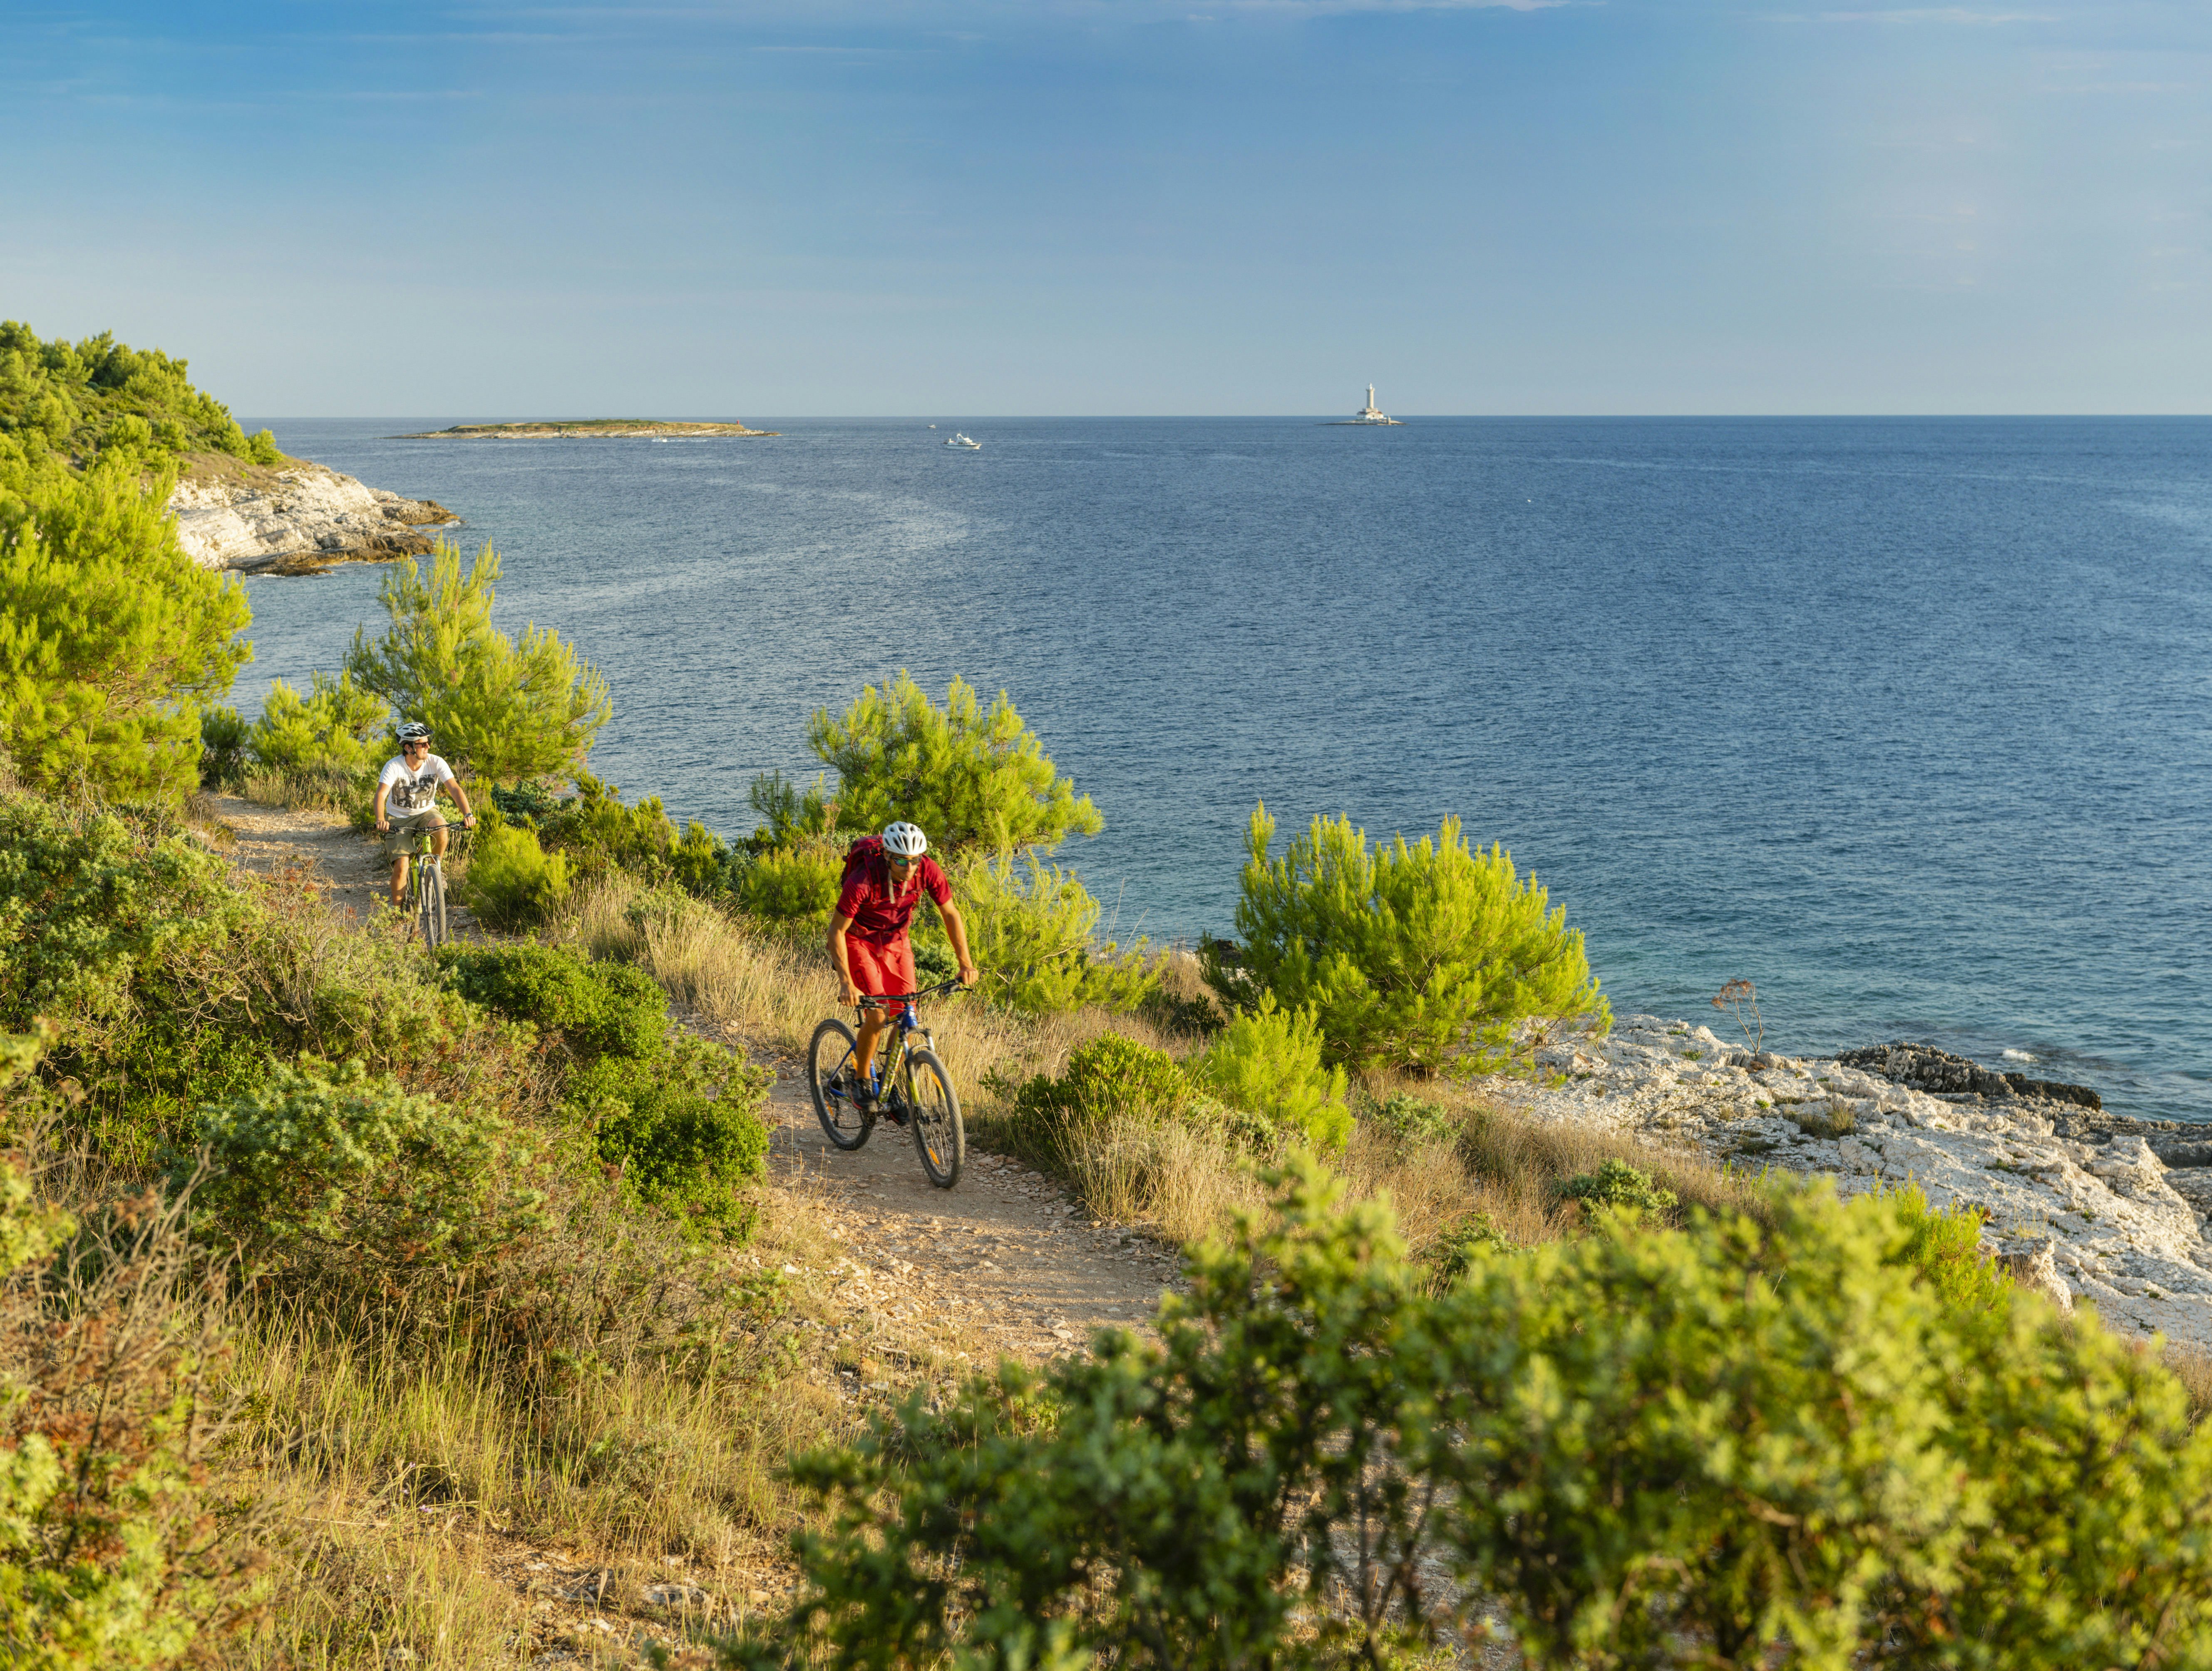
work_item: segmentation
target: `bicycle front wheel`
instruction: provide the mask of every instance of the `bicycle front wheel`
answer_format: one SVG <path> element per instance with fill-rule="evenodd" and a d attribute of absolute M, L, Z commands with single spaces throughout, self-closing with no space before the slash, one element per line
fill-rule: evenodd
<path fill-rule="evenodd" d="M 447 938 L 446 905 L 441 865 L 428 860 L 417 866 L 420 927 L 426 949 L 434 953 Z"/>
<path fill-rule="evenodd" d="M 858 1047 L 853 1030 L 842 1020 L 832 1017 L 820 1023 L 810 1042 L 807 1074 L 810 1092 L 817 1118 L 830 1142 L 841 1151 L 856 1150 L 866 1142 L 873 1127 L 873 1116 L 859 1107 L 849 1072 Z"/>
<path fill-rule="evenodd" d="M 918 1154 L 929 1181 L 938 1188 L 949 1189 L 957 1183 L 964 1158 L 964 1129 L 959 1106 L 949 1077 L 939 1060 L 929 1049 L 917 1049 L 908 1054 L 909 1119 Z"/>

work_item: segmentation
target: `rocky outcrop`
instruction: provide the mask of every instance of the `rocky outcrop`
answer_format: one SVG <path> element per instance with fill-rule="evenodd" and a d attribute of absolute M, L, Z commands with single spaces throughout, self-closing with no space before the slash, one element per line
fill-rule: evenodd
<path fill-rule="evenodd" d="M 385 561 L 430 551 L 435 538 L 422 530 L 460 520 L 435 501 L 407 499 L 305 460 L 266 468 L 204 455 L 193 458 L 167 503 L 183 550 L 203 567 L 254 573 L 314 574 L 343 562 Z"/>
<path fill-rule="evenodd" d="M 1973 1061 L 1926 1045 L 1898 1042 L 1843 1052 L 1837 1059 L 1842 1065 L 1876 1073 L 1893 1082 L 1933 1093 L 1969 1093 L 1993 1098 L 2013 1097 L 2073 1103 L 2096 1112 L 2103 1108 L 2100 1095 L 2090 1087 L 1989 1069 Z"/>
<path fill-rule="evenodd" d="M 2181 1158 L 2212 1152 L 2203 1127 L 2130 1119 L 2067 1098 L 2022 1094 L 2006 1075 L 1993 1075 L 1994 1091 L 1929 1091 L 1853 1064 L 1872 1057 L 1902 1066 L 1890 1046 L 1840 1059 L 1798 1059 L 1737 1049 L 1704 1026 L 1632 1015 L 1603 1035 L 1569 1032 L 1532 1042 L 1541 1079 L 1501 1076 L 1482 1082 L 1495 1100 L 1533 1117 L 1632 1133 L 1646 1142 L 1690 1148 L 1733 1164 L 1832 1176 L 1844 1194 L 1917 1185 L 1935 1206 L 1971 1207 L 1984 1220 L 1984 1252 L 2025 1287 L 2093 1303 L 2107 1322 L 2133 1334 L 2155 1332 L 2212 1348 L 2212 1166 L 2175 1167 Z"/>

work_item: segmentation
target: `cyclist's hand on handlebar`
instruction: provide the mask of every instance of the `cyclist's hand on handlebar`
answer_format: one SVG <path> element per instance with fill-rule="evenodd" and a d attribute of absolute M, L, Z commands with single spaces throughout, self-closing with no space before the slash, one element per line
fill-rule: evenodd
<path fill-rule="evenodd" d="M 388 817 L 380 817 L 377 819 L 375 828 L 380 834 L 388 834 L 390 828 Z"/>
<path fill-rule="evenodd" d="M 980 970 L 971 963 L 962 964 L 957 974 L 962 986 L 973 987 L 980 977 Z"/>
<path fill-rule="evenodd" d="M 477 827 L 477 820 L 476 815 L 471 813 L 465 816 L 462 827 L 465 829 L 472 829 Z"/>
<path fill-rule="evenodd" d="M 843 980 L 843 1002 L 848 1006 L 858 1007 L 861 1002 L 861 993 L 856 982 L 848 976 Z"/>

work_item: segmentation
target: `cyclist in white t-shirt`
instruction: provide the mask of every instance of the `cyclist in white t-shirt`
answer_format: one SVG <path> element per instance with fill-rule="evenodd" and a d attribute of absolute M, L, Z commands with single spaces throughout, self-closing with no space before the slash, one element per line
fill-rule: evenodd
<path fill-rule="evenodd" d="M 465 790 L 446 762 L 430 750 L 429 729 L 418 722 L 407 722 L 398 729 L 402 754 L 388 762 L 382 769 L 374 800 L 375 828 L 386 837 L 386 852 L 392 857 L 391 889 L 393 906 L 405 909 L 410 854 L 418 831 L 431 831 L 434 853 L 442 858 L 448 841 L 446 823 L 434 805 L 441 787 L 448 784 L 464 817 L 464 828 L 474 828 L 476 822 Z"/>

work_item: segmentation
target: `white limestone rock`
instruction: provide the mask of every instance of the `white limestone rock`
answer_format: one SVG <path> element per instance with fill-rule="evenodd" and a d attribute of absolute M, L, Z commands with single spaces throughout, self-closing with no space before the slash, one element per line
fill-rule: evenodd
<path fill-rule="evenodd" d="M 1955 1103 L 1825 1060 L 1779 1060 L 1755 1070 L 1705 1029 L 1638 1015 L 1620 1019 L 1610 1036 L 1552 1038 L 1543 1066 L 1557 1085 L 1494 1075 L 1483 1088 L 1499 1103 L 1534 1118 L 1616 1131 L 1744 1164 L 1771 1164 L 1804 1174 L 1832 1174 L 1844 1195 L 1917 1185 L 1936 1207 L 1970 1205 L 1985 1213 L 1994 1257 L 2026 1259 L 2014 1279 L 2051 1297 L 2092 1303 L 2111 1327 L 2212 1346 L 2212 1254 L 2198 1206 L 2212 1212 L 2212 1168 L 2171 1174 L 2141 1136 L 2120 1136 L 2106 1145 L 2057 1138 L 2045 1113 L 1965 1097 Z M 1825 1138 L 1818 1127 L 1847 1112 L 1851 1129 Z"/>
<path fill-rule="evenodd" d="M 166 507 L 176 522 L 179 546 L 202 567 L 252 572 L 313 573 L 342 560 L 383 560 L 428 551 L 434 541 L 420 529 L 459 520 L 434 501 L 409 500 L 305 460 L 267 469 L 223 459 L 198 462 L 178 484 Z"/>

